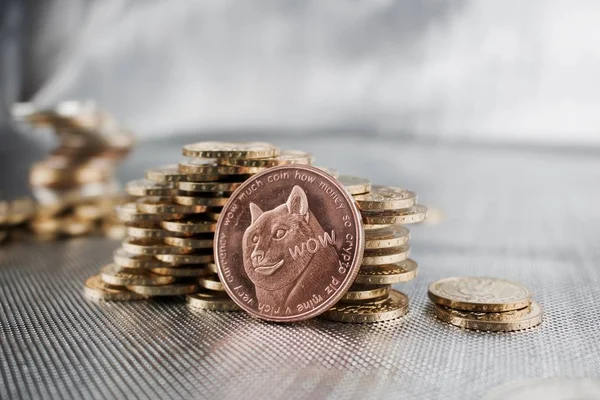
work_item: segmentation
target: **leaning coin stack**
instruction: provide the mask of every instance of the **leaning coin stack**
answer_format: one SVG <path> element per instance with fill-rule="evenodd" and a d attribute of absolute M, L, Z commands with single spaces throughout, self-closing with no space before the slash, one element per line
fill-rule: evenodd
<path fill-rule="evenodd" d="M 531 299 L 531 291 L 521 284 L 501 279 L 484 277 L 454 277 L 439 280 L 430 284 L 428 291 L 429 298 L 434 304 L 434 313 L 439 320 L 462 328 L 474 330 L 504 332 L 521 330 L 531 328 L 538 325 L 542 322 L 542 310 L 539 304 Z"/>
<path fill-rule="evenodd" d="M 409 230 L 402 225 L 425 221 L 427 214 L 427 207 L 417 204 L 417 195 L 413 192 L 400 188 L 372 185 L 368 179 L 340 175 L 339 180 L 353 196 L 362 216 L 365 233 L 365 247 L 362 264 L 354 284 L 336 305 L 323 314 L 324 318 L 340 322 L 363 323 L 379 322 L 399 318 L 407 313 L 409 300 L 404 293 L 392 289 L 392 284 L 409 281 L 416 277 L 418 266 L 416 262 L 409 258 Z"/>
<path fill-rule="evenodd" d="M 115 170 L 119 163 L 127 156 L 134 144 L 134 138 L 132 133 L 120 126 L 110 115 L 99 109 L 92 103 L 64 102 L 49 110 L 39 110 L 29 103 L 18 104 L 13 107 L 13 114 L 16 119 L 24 121 L 36 127 L 49 127 L 54 131 L 58 140 L 58 146 L 43 160 L 34 164 L 30 171 L 29 181 L 34 195 L 39 204 L 37 216 L 30 222 L 30 229 L 40 237 L 53 238 L 60 236 L 76 236 L 93 232 L 102 229 L 105 234 L 113 236 L 122 231 L 116 223 L 113 211 L 115 205 L 123 202 L 115 176 Z"/>
<path fill-rule="evenodd" d="M 36 205 L 33 199 L 25 197 L 10 201 L 0 201 L 0 245 L 8 239 L 12 232 L 24 224 L 32 218 L 36 210 Z"/>

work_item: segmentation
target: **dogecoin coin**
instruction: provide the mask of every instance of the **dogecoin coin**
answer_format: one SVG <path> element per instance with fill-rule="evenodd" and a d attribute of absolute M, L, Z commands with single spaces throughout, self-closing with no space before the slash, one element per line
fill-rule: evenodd
<path fill-rule="evenodd" d="M 345 295 L 341 299 L 342 302 L 361 302 L 373 300 L 388 296 L 390 291 L 390 285 L 375 285 L 353 284 Z"/>
<path fill-rule="evenodd" d="M 105 283 L 121 286 L 132 285 L 146 285 L 150 286 L 159 285 L 164 285 L 169 284 L 175 281 L 175 277 L 158 275 L 145 270 L 137 270 L 124 268 L 115 264 L 109 264 L 101 268 L 100 276 Z"/>
<path fill-rule="evenodd" d="M 400 262 L 406 260 L 408 257 L 410 252 L 408 244 L 396 247 L 379 249 L 364 250 L 362 265 L 363 266 L 384 265 L 387 264 Z"/>
<path fill-rule="evenodd" d="M 402 226 L 396 225 L 373 230 L 369 230 L 365 231 L 365 250 L 388 248 L 404 245 L 408 243 L 410 236 L 409 230 Z"/>
<path fill-rule="evenodd" d="M 427 207 L 420 205 L 416 205 L 411 208 L 406 210 L 400 211 L 365 212 L 362 212 L 362 219 L 365 224 L 406 224 L 422 222 L 427 218 Z"/>
<path fill-rule="evenodd" d="M 185 145 L 182 150 L 183 155 L 189 157 L 228 159 L 234 159 L 243 158 L 247 159 L 254 158 L 265 158 L 279 156 L 280 150 L 271 144 L 260 142 L 239 143 L 221 142 L 201 142 Z"/>
<path fill-rule="evenodd" d="M 195 308 L 214 311 L 239 311 L 240 309 L 238 305 L 224 292 L 213 292 L 201 289 L 197 292 L 187 296 L 187 303 L 190 307 Z"/>
<path fill-rule="evenodd" d="M 369 193 L 354 196 L 358 206 L 361 211 L 371 211 L 402 210 L 409 209 L 415 205 L 417 200 L 417 195 L 413 192 L 399 188 L 377 185 L 373 185 Z"/>
<path fill-rule="evenodd" d="M 339 303 L 323 314 L 323 318 L 339 322 L 358 323 L 371 323 L 391 320 L 404 316 L 408 311 L 408 298 L 405 294 L 391 289 L 388 299 L 383 302 L 379 301 L 371 303 L 367 302 L 357 304 Z"/>
<path fill-rule="evenodd" d="M 376 266 L 365 266 L 361 267 L 356 279 L 356 283 L 376 285 L 383 284 L 392 284 L 400 282 L 405 282 L 413 279 L 417 276 L 418 265 L 415 261 L 408 259 L 398 263 Z"/>
<path fill-rule="evenodd" d="M 128 291 L 123 286 L 112 285 L 105 283 L 100 277 L 100 275 L 96 275 L 86 279 L 84 286 L 84 296 L 89 299 L 95 300 L 118 301 L 129 301 L 146 299 L 146 297 L 142 295 Z"/>
<path fill-rule="evenodd" d="M 353 195 L 368 193 L 371 189 L 371 183 L 368 179 L 357 177 L 345 175 L 340 175 L 338 179 L 344 186 L 349 193 Z"/>

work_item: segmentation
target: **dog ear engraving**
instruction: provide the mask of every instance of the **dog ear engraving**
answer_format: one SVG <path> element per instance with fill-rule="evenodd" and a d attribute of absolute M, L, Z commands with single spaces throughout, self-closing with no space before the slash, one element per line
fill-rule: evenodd
<path fill-rule="evenodd" d="M 306 221 L 308 221 L 309 213 L 308 200 L 304 191 L 300 186 L 294 186 L 286 203 L 287 204 L 288 212 L 292 214 L 297 214 L 304 217 Z"/>
<path fill-rule="evenodd" d="M 252 203 L 249 204 L 249 205 L 251 216 L 251 225 L 255 223 L 255 222 L 260 216 L 263 212 L 256 204 Z"/>

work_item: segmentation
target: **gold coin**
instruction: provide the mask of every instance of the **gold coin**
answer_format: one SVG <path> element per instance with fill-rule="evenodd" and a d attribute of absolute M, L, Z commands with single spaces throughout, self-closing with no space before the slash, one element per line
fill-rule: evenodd
<path fill-rule="evenodd" d="M 203 205 L 185 205 L 169 203 L 170 199 L 158 197 L 147 197 L 139 199 L 136 203 L 137 211 L 144 213 L 171 214 L 191 214 L 206 212 L 207 207 Z"/>
<path fill-rule="evenodd" d="M 383 265 L 387 264 L 396 263 L 406 260 L 409 256 L 410 250 L 408 245 L 402 245 L 402 246 L 380 249 L 365 250 L 363 255 L 362 266 L 370 266 Z"/>
<path fill-rule="evenodd" d="M 171 284 L 159 286 L 130 285 L 127 286 L 127 289 L 133 292 L 138 293 L 142 295 L 149 296 L 178 296 L 185 295 L 193 293 L 197 290 L 197 285 L 192 283 L 178 283 L 174 284 Z"/>
<path fill-rule="evenodd" d="M 61 220 L 56 218 L 36 218 L 29 222 L 29 227 L 34 234 L 38 235 L 59 235 L 61 232 Z"/>
<path fill-rule="evenodd" d="M 363 224 L 363 228 L 366 234 L 369 231 L 382 229 L 383 228 L 394 226 L 391 224 Z"/>
<path fill-rule="evenodd" d="M 173 197 L 173 202 L 177 204 L 184 205 L 195 206 L 218 207 L 224 206 L 227 202 L 229 198 L 221 197 L 205 197 L 183 196 L 179 195 Z"/>
<path fill-rule="evenodd" d="M 537 302 L 532 301 L 530 306 L 525 309 L 530 311 L 527 314 L 509 318 L 502 320 L 501 319 L 495 320 L 488 317 L 482 317 L 481 313 L 476 313 L 465 311 L 454 310 L 443 306 L 434 305 L 434 311 L 437 318 L 443 321 L 462 328 L 484 331 L 501 332 L 517 331 L 534 327 L 538 325 L 542 322 L 542 310 Z M 515 315 L 519 315 L 521 312 L 511 311 L 507 312 Z"/>
<path fill-rule="evenodd" d="M 342 298 L 341 301 L 344 302 L 362 302 L 377 299 L 388 296 L 391 286 L 389 285 L 375 285 L 354 284 L 350 288 Z"/>
<path fill-rule="evenodd" d="M 163 285 L 169 284 L 175 281 L 175 277 L 154 274 L 146 270 L 140 269 L 137 270 L 125 268 L 115 264 L 108 264 L 101 268 L 100 273 L 102 280 L 106 283 L 119 286 L 136 285 L 144 285 L 148 286 Z"/>
<path fill-rule="evenodd" d="M 338 179 L 342 184 L 351 195 L 355 195 L 362 194 L 370 192 L 371 188 L 371 183 L 368 179 L 357 177 L 345 175 L 340 175 Z"/>
<path fill-rule="evenodd" d="M 240 309 L 238 305 L 225 293 L 221 292 L 212 292 L 200 289 L 200 291 L 187 296 L 187 303 L 190 307 L 195 308 L 214 311 L 239 311 Z"/>
<path fill-rule="evenodd" d="M 120 248 L 113 253 L 113 259 L 114 263 L 120 266 L 125 268 L 136 269 L 147 269 L 156 268 L 169 267 L 169 264 L 163 262 L 151 256 L 144 256 L 134 255 L 127 253 L 124 249 Z"/>
<path fill-rule="evenodd" d="M 420 205 L 416 205 L 409 209 L 401 211 L 393 211 L 371 212 L 372 213 L 365 212 L 361 212 L 363 221 L 366 224 L 406 224 L 422 222 L 427 218 L 427 207 Z"/>
<path fill-rule="evenodd" d="M 528 306 L 531 300 L 531 292 L 523 285 L 502 279 L 485 277 L 453 277 L 436 281 L 430 284 L 428 291 L 428 296 L 434 303 L 457 310 L 484 312 L 501 312 L 524 308 Z"/>
<path fill-rule="evenodd" d="M 198 249 L 213 248 L 214 242 L 214 234 L 210 233 L 208 234 L 200 235 L 192 237 L 181 238 L 177 237 L 165 237 L 164 240 L 165 243 L 172 246 L 188 248 L 194 249 Z"/>
<path fill-rule="evenodd" d="M 272 167 L 282 165 L 312 165 L 314 158 L 311 154 L 297 150 L 283 150 L 277 157 L 253 159 L 219 159 L 218 161 L 220 165 L 251 167 L 257 167 L 261 168 Z"/>
<path fill-rule="evenodd" d="M 119 220 L 125 223 L 144 223 L 159 222 L 165 220 L 174 220 L 183 218 L 185 214 L 177 213 L 145 213 L 138 211 L 137 204 L 135 203 L 127 203 L 116 207 L 116 213 Z"/>
<path fill-rule="evenodd" d="M 96 227 L 94 221 L 86 220 L 79 219 L 75 217 L 64 217 L 59 220 L 61 233 L 71 236 L 79 236 L 91 233 Z"/>
<path fill-rule="evenodd" d="M 408 259 L 401 262 L 379 266 L 367 266 L 361 267 L 354 283 L 369 284 L 373 285 L 376 284 L 391 284 L 408 281 L 413 279 L 416 277 L 418 269 L 418 265 L 415 261 Z"/>
<path fill-rule="evenodd" d="M 198 280 L 199 285 L 204 288 L 209 290 L 218 291 L 225 291 L 225 289 L 223 283 L 219 280 L 218 275 L 210 275 L 202 277 Z"/>
<path fill-rule="evenodd" d="M 191 253 L 194 249 L 170 246 L 166 244 L 159 239 L 143 239 L 128 237 L 122 241 L 122 248 L 127 252 L 134 255 L 147 255 L 170 254 L 186 254 Z"/>
<path fill-rule="evenodd" d="M 127 235 L 134 238 L 143 239 L 163 239 L 171 236 L 176 235 L 176 233 L 170 232 L 161 228 L 160 226 L 152 225 L 150 227 L 136 226 L 127 223 L 126 228 Z M 184 245 L 179 247 L 185 247 Z"/>
<path fill-rule="evenodd" d="M 122 240 L 127 234 L 125 226 L 118 221 L 108 220 L 110 221 L 103 221 L 101 228 L 102 231 L 105 236 L 111 239 Z"/>
<path fill-rule="evenodd" d="M 409 209 L 415 205 L 417 200 L 417 195 L 413 192 L 400 188 L 377 185 L 373 185 L 369 193 L 354 196 L 360 210 L 367 211 L 403 210 Z"/>
<path fill-rule="evenodd" d="M 210 273 L 202 264 L 198 266 L 190 267 L 155 268 L 151 269 L 150 271 L 156 274 L 177 277 L 201 277 L 206 275 Z"/>
<path fill-rule="evenodd" d="M 36 211 L 36 204 L 31 198 L 24 197 L 9 202 L 5 201 L 0 201 L 0 225 L 11 225 L 9 226 L 19 225 L 31 219 L 34 215 Z"/>
<path fill-rule="evenodd" d="M 243 182 L 178 182 L 177 184 L 178 188 L 182 191 L 189 192 L 201 192 L 205 193 L 224 192 L 232 192 L 236 190 Z"/>
<path fill-rule="evenodd" d="M 215 263 L 207 263 L 206 266 L 207 270 L 214 274 L 218 274 L 218 269 Z"/>
<path fill-rule="evenodd" d="M 209 221 L 197 219 L 186 219 L 188 220 L 174 221 L 162 221 L 161 226 L 165 229 L 169 231 L 192 235 L 200 233 L 214 232 L 216 228 L 216 223 L 213 221 Z"/>
<path fill-rule="evenodd" d="M 189 157 L 231 159 L 246 158 L 244 159 L 257 158 L 265 158 L 278 156 L 280 152 L 278 148 L 271 144 L 260 142 L 239 143 L 221 142 L 200 142 L 183 146 L 182 154 Z"/>
<path fill-rule="evenodd" d="M 339 173 L 336 169 L 325 167 L 315 167 L 318 169 L 324 172 L 337 179 L 338 177 L 339 179 Z"/>
<path fill-rule="evenodd" d="M 179 164 L 179 171 L 183 173 L 189 174 L 212 175 L 240 175 L 259 172 L 262 169 L 258 167 L 236 166 L 230 166 L 218 165 L 215 160 L 207 159 L 192 159 L 188 160 L 182 161 Z"/>
<path fill-rule="evenodd" d="M 182 182 L 182 181 L 191 182 L 202 182 L 219 181 L 219 175 L 192 174 L 180 173 L 178 165 L 172 164 L 153 169 L 147 170 L 145 174 L 146 179 L 159 183 Z"/>
<path fill-rule="evenodd" d="M 177 190 L 173 183 L 158 183 L 145 179 L 131 181 L 127 183 L 125 189 L 127 193 L 133 196 L 172 196 L 177 194 Z"/>
<path fill-rule="evenodd" d="M 88 220 L 95 221 L 101 219 L 107 215 L 110 211 L 110 209 L 107 209 L 98 204 L 83 204 L 75 206 L 73 212 L 75 217 L 84 220 Z"/>
<path fill-rule="evenodd" d="M 373 230 L 369 230 L 365 231 L 365 250 L 395 247 L 407 244 L 409 240 L 410 236 L 409 230 L 402 226 L 396 225 Z"/>
<path fill-rule="evenodd" d="M 214 256 L 211 251 L 210 253 L 200 254 L 177 255 L 173 255 L 161 254 L 154 256 L 159 260 L 173 265 L 213 263 L 214 261 Z"/>
<path fill-rule="evenodd" d="M 94 275 L 86 280 L 84 286 L 84 296 L 89 299 L 94 300 L 119 301 L 128 301 L 145 299 L 145 296 L 140 295 L 126 290 L 123 286 L 111 285 L 104 282 L 99 275 Z"/>
<path fill-rule="evenodd" d="M 360 323 L 371 323 L 392 320 L 404 316 L 408 311 L 408 297 L 404 294 L 395 290 L 390 290 L 389 298 L 382 302 L 367 302 L 356 304 L 338 303 L 329 310 L 322 314 L 323 318 L 339 322 Z"/>

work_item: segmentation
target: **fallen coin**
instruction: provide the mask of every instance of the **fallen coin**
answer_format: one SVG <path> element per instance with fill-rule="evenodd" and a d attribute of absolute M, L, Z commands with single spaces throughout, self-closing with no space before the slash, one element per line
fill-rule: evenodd
<path fill-rule="evenodd" d="M 147 299 L 145 296 L 131 292 L 120 286 L 107 284 L 100 277 L 100 275 L 94 275 L 86 280 L 84 286 L 84 296 L 89 299 L 94 300 L 117 301 L 130 301 Z"/>

